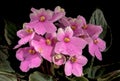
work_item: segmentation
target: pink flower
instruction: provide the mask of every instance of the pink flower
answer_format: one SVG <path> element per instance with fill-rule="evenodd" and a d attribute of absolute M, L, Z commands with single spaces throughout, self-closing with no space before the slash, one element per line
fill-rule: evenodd
<path fill-rule="evenodd" d="M 54 64 L 59 65 L 65 64 L 66 60 L 66 57 L 64 55 L 60 54 L 57 54 L 53 55 L 52 59 Z"/>
<path fill-rule="evenodd" d="M 77 18 L 72 18 L 68 17 L 70 18 L 64 17 L 63 18 L 59 20 L 60 24 L 63 24 L 65 26 L 63 27 L 70 26 L 71 27 L 74 33 L 74 36 L 78 36 L 82 34 L 83 32 L 82 28 L 85 24 L 86 26 L 86 21 L 84 17 L 79 15 Z"/>
<path fill-rule="evenodd" d="M 38 10 L 34 8 L 31 9 L 32 12 L 34 12 L 30 14 L 30 16 L 31 22 L 27 23 L 26 26 L 29 27 L 33 28 L 37 34 L 39 34 L 44 35 L 47 31 L 47 33 L 51 33 L 56 31 L 56 27 L 51 20 L 53 15 L 53 12 L 50 10 L 46 10 L 43 8 L 42 8 Z"/>
<path fill-rule="evenodd" d="M 42 8 L 38 10 L 34 8 L 31 8 L 31 11 L 34 12 L 30 14 L 30 16 L 31 22 L 27 23 L 26 26 L 31 27 L 34 29 L 37 34 L 39 34 L 43 35 L 47 32 L 48 33 L 52 33 L 56 31 L 57 30 L 55 25 L 53 23 L 61 18 L 65 15 L 64 9 L 63 9 L 58 6 L 59 7 L 56 7 L 54 12 L 50 10 L 46 10 L 43 8 Z"/>
<path fill-rule="evenodd" d="M 26 72 L 30 70 L 30 68 L 35 68 L 39 67 L 42 62 L 42 59 L 39 53 L 35 51 L 33 47 L 27 47 L 23 48 L 19 48 L 16 53 L 16 57 L 20 62 L 21 60 L 20 69 L 24 72 Z"/>
<path fill-rule="evenodd" d="M 53 16 L 51 20 L 53 22 L 54 22 L 60 19 L 65 16 L 65 10 L 59 6 L 57 6 L 54 10 Z"/>
<path fill-rule="evenodd" d="M 15 49 L 19 47 L 24 44 L 25 44 L 33 39 L 35 35 L 35 33 L 32 28 L 26 27 L 24 25 L 24 28 L 18 31 L 17 34 L 17 36 L 21 39 L 18 41 L 18 45 L 17 45 L 13 48 Z"/>
<path fill-rule="evenodd" d="M 88 43 L 92 41 L 93 37 L 94 39 L 98 37 L 99 37 L 99 36 L 103 30 L 101 26 L 96 25 L 92 24 L 87 24 L 83 26 L 82 29 L 83 32 L 82 33 L 79 37 L 82 38 L 88 42 Z"/>
<path fill-rule="evenodd" d="M 81 53 L 82 55 L 82 50 L 86 45 L 87 44 L 86 41 L 83 40 L 83 39 L 73 36 L 73 29 L 72 31 L 71 27 L 67 27 L 66 26 L 65 31 L 61 28 L 58 29 L 57 38 L 58 41 L 55 46 L 55 53 L 59 53 L 57 54 L 62 53 L 68 55 L 74 54 L 78 54 Z"/>
<path fill-rule="evenodd" d="M 93 38 L 94 36 L 94 38 L 99 37 L 100 33 L 101 34 L 103 30 L 101 26 L 96 25 L 92 24 L 88 24 L 86 28 L 85 27 L 87 34 L 88 32 L 89 36 Z"/>
<path fill-rule="evenodd" d="M 70 59 L 65 63 L 65 67 L 64 70 L 66 75 L 69 76 L 72 74 L 73 74 L 78 77 L 82 76 L 83 74 L 83 67 L 87 62 L 87 58 L 81 55 L 79 55 L 75 56 L 70 57 Z"/>
<path fill-rule="evenodd" d="M 51 46 L 53 46 L 54 47 L 57 41 L 56 34 L 56 32 L 52 33 L 46 33 L 45 38 L 50 40 L 51 42 Z"/>
<path fill-rule="evenodd" d="M 96 56 L 98 58 L 96 59 L 102 60 L 102 57 L 101 52 L 103 52 L 105 50 L 106 46 L 105 40 L 104 42 L 102 39 L 98 38 L 94 39 L 92 40 L 94 41 L 92 41 L 88 44 L 89 48 L 89 52 L 92 56 Z"/>
<path fill-rule="evenodd" d="M 31 41 L 31 45 L 34 47 L 37 52 L 39 52 L 42 57 L 50 62 L 51 62 L 51 60 L 53 48 L 51 39 L 40 38 L 42 39 L 38 40 L 40 41 L 34 40 Z"/>

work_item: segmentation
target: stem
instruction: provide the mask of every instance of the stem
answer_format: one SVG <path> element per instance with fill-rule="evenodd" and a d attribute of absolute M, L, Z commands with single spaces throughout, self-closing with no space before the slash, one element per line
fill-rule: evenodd
<path fill-rule="evenodd" d="M 48 64 L 46 60 L 45 64 L 46 62 L 45 66 L 46 64 L 46 70 L 49 75 L 50 73 L 50 69 L 49 71 L 50 67 L 49 69 Z"/>
<path fill-rule="evenodd" d="M 89 72 L 88 73 L 88 77 L 91 77 L 91 74 L 94 61 L 94 57 L 93 56 L 90 64 Z"/>
<path fill-rule="evenodd" d="M 54 66 L 51 62 L 51 66 L 50 70 L 52 75 L 55 76 Z"/>

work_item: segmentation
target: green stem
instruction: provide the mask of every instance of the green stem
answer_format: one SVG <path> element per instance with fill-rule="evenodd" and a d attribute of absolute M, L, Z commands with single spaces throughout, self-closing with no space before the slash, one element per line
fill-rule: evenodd
<path fill-rule="evenodd" d="M 93 56 L 90 64 L 89 72 L 88 73 L 88 77 L 91 77 L 92 68 L 94 63 L 94 58 Z"/>
<path fill-rule="evenodd" d="M 50 70 L 52 75 L 55 76 L 54 66 L 51 62 L 51 65 Z"/>

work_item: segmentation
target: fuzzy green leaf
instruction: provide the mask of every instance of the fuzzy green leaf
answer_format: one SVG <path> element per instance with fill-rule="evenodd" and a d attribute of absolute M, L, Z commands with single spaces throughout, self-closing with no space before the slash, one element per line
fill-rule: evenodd
<path fill-rule="evenodd" d="M 105 70 L 106 69 L 100 66 L 94 66 L 94 68 L 93 66 L 91 70 L 89 74 L 88 72 L 88 77 L 92 79 L 94 79 L 100 77 L 101 77 Z"/>
<path fill-rule="evenodd" d="M 116 79 L 116 78 L 120 78 L 120 70 L 118 70 L 108 73 L 97 79 L 97 81 L 112 81 Z"/>
<path fill-rule="evenodd" d="M 53 81 L 53 78 L 51 76 L 47 75 L 41 73 L 36 71 L 37 72 L 32 73 L 29 77 L 29 81 Z"/>
<path fill-rule="evenodd" d="M 0 71 L 10 72 L 14 72 L 15 71 L 11 68 L 10 64 L 7 59 L 8 57 L 8 53 L 7 49 L 0 49 Z"/>
<path fill-rule="evenodd" d="M 110 33 L 107 35 L 110 35 L 106 37 L 110 37 L 107 39 L 111 39 L 109 40 L 111 41 L 107 42 L 107 47 L 105 51 L 106 51 L 111 47 L 112 43 L 112 36 L 111 29 L 107 23 L 107 22 L 102 11 L 103 10 L 97 9 L 92 13 L 91 19 L 90 17 L 89 23 L 97 25 L 99 25 L 103 28 L 103 32 L 100 34 L 100 38 L 103 39 L 105 38 L 107 33 Z"/>
<path fill-rule="evenodd" d="M 11 45 L 13 41 L 15 41 L 16 36 L 17 28 L 13 23 L 5 20 L 5 26 L 4 33 L 5 31 L 4 35 L 6 40 L 9 46 L 10 45 Z"/>
<path fill-rule="evenodd" d="M 11 73 L 4 72 L 0 71 L 0 81 L 17 81 L 16 75 Z"/>
<path fill-rule="evenodd" d="M 71 80 L 76 81 L 89 81 L 87 78 L 83 77 L 75 77 Z"/>
<path fill-rule="evenodd" d="M 99 36 L 103 39 L 104 38 L 107 32 L 108 25 L 104 17 L 103 13 L 100 9 L 96 9 L 93 13 L 90 19 L 89 23 L 97 25 L 101 25 L 103 29 L 103 31 L 101 35 Z"/>

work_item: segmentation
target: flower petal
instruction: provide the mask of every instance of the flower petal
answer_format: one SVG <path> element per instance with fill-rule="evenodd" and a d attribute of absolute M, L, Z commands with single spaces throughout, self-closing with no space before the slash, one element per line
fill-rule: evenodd
<path fill-rule="evenodd" d="M 60 19 L 59 22 L 64 25 L 63 29 L 64 28 L 68 26 L 70 26 L 70 22 L 69 22 L 67 17 L 64 17 Z"/>
<path fill-rule="evenodd" d="M 73 46 L 75 45 L 71 43 L 67 44 L 69 43 L 65 43 L 67 55 L 74 56 L 72 55 L 80 54 L 81 55 L 82 54 L 82 50 L 80 49 L 77 48 L 79 47 Z"/>
<path fill-rule="evenodd" d="M 64 13 L 55 13 L 53 16 L 51 21 L 54 22 L 60 19 L 64 16 Z"/>
<path fill-rule="evenodd" d="M 97 46 L 98 46 L 100 51 L 104 51 L 106 47 L 106 42 L 99 38 L 97 39 L 98 41 Z"/>
<path fill-rule="evenodd" d="M 17 35 L 19 38 L 23 38 L 29 35 L 24 29 L 20 29 L 22 30 L 17 31 Z"/>
<path fill-rule="evenodd" d="M 27 36 L 23 38 L 21 38 L 18 42 L 19 45 L 21 45 L 25 44 L 31 40 L 31 35 Z"/>
<path fill-rule="evenodd" d="M 102 60 L 102 56 L 101 52 L 97 49 L 95 52 L 95 57 L 96 55 L 97 59 L 101 61 Z"/>
<path fill-rule="evenodd" d="M 33 46 L 36 51 L 39 52 L 39 48 L 40 46 L 39 41 L 33 40 L 31 42 L 31 46 Z"/>
<path fill-rule="evenodd" d="M 82 22 L 80 23 L 81 27 L 84 25 L 86 25 L 86 19 L 82 16 L 78 15 L 77 19 Z"/>
<path fill-rule="evenodd" d="M 75 76 L 79 77 L 83 75 L 83 69 L 81 65 L 77 63 L 74 63 L 73 66 L 72 72 Z"/>
<path fill-rule="evenodd" d="M 44 24 L 40 22 L 37 23 L 36 22 L 33 26 L 35 30 L 36 33 L 39 34 L 44 35 L 46 31 Z"/>
<path fill-rule="evenodd" d="M 33 8 L 31 8 L 31 11 L 34 12 L 30 14 L 30 17 L 31 21 L 39 20 L 39 16 L 43 13 L 41 12 L 45 12 L 45 9 L 44 8 L 38 9 L 40 10 Z"/>
<path fill-rule="evenodd" d="M 70 61 L 68 61 L 65 63 L 65 67 L 64 70 L 66 75 L 69 76 L 72 74 L 72 63 L 71 65 Z"/>
<path fill-rule="evenodd" d="M 62 42 L 57 42 L 54 49 L 55 53 L 60 54 L 58 53 L 68 54 L 67 50 L 66 52 L 66 47 L 64 43 Z"/>
<path fill-rule="evenodd" d="M 53 17 L 51 21 L 55 22 L 56 21 L 63 17 L 64 15 L 65 17 L 65 10 L 59 6 L 58 6 L 54 9 L 54 13 Z"/>
<path fill-rule="evenodd" d="M 56 27 L 52 22 L 47 22 L 47 21 L 43 23 L 45 29 L 47 33 L 52 33 L 56 32 L 57 28 Z"/>
<path fill-rule="evenodd" d="M 90 24 L 86 25 L 88 26 L 87 29 L 87 31 L 90 36 L 90 37 L 94 37 L 95 38 L 99 36 L 103 30 L 101 26 Z"/>
<path fill-rule="evenodd" d="M 24 72 L 28 72 L 30 68 L 29 67 L 29 61 L 22 61 L 20 65 L 20 69 Z"/>
<path fill-rule="evenodd" d="M 60 41 L 63 41 L 65 34 L 63 29 L 61 28 L 59 28 L 58 31 L 57 35 L 57 39 Z"/>
<path fill-rule="evenodd" d="M 39 67 L 42 62 L 42 58 L 40 56 L 39 57 L 37 53 L 36 56 L 32 57 L 32 59 L 30 61 L 29 67 L 32 68 Z"/>
<path fill-rule="evenodd" d="M 24 59 L 24 52 L 23 54 L 24 50 L 23 48 L 19 48 L 16 53 L 16 58 L 21 61 L 25 60 Z"/>
<path fill-rule="evenodd" d="M 81 55 L 77 56 L 77 63 L 78 63 L 82 66 L 83 66 L 88 63 L 86 62 L 88 61 L 86 57 Z"/>
<path fill-rule="evenodd" d="M 43 49 L 43 52 L 41 53 L 41 56 L 45 59 L 48 60 L 50 63 L 52 59 L 52 49 L 54 48 L 52 46 L 47 46 L 41 43 L 42 45 L 41 46 L 42 49 Z M 42 48 L 43 47 L 43 48 Z"/>
<path fill-rule="evenodd" d="M 87 42 L 81 38 L 73 37 L 71 39 L 71 43 L 79 49 L 84 49 L 87 44 Z"/>
<path fill-rule="evenodd" d="M 17 44 L 16 47 L 15 45 L 13 49 L 16 49 L 22 46 L 22 45 Z"/>
<path fill-rule="evenodd" d="M 73 35 L 73 31 L 70 26 L 69 26 L 65 28 L 65 36 L 68 36 L 70 39 Z"/>
<path fill-rule="evenodd" d="M 42 57 L 50 62 L 51 62 L 52 59 L 51 58 L 52 54 L 51 56 L 53 48 L 51 45 L 46 45 L 46 43 L 44 39 L 42 39 L 39 41 L 32 40 L 31 43 L 31 44 L 35 49 L 36 51 L 40 53 Z"/>
<path fill-rule="evenodd" d="M 98 47 L 92 42 L 90 42 L 88 46 L 89 52 L 92 56 L 95 56 L 95 51 Z"/>

